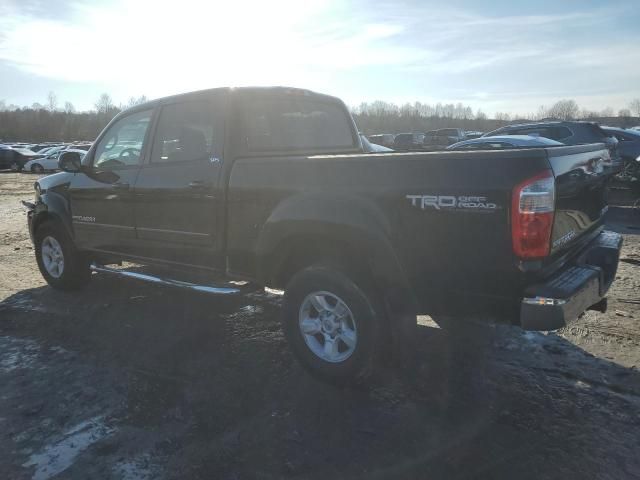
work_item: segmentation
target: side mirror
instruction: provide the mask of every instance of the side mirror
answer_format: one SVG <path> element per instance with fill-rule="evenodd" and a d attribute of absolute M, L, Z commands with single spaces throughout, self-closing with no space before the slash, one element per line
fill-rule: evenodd
<path fill-rule="evenodd" d="M 61 153 L 58 160 L 58 165 L 61 170 L 66 172 L 73 173 L 77 173 L 82 170 L 82 166 L 80 154 L 77 152 L 66 151 Z"/>

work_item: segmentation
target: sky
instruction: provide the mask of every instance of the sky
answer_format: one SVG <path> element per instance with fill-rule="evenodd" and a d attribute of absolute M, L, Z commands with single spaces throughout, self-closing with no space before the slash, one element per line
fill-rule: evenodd
<path fill-rule="evenodd" d="M 79 110 L 91 109 L 101 93 L 108 92 L 117 104 L 144 94 L 149 98 L 219 86 L 282 85 L 305 88 L 338 96 L 353 107 L 364 101 L 463 103 L 486 112 L 531 113 L 562 98 L 574 98 L 581 107 L 593 110 L 625 108 L 631 99 L 640 98 L 640 0 L 548 0 L 526 1 L 511 0 L 431 2 L 427 0 L 230 0 L 222 1 L 170 0 L 0 0 L 0 100 L 18 105 L 45 104 L 49 90 L 55 92 L 61 107 L 68 100 Z"/>

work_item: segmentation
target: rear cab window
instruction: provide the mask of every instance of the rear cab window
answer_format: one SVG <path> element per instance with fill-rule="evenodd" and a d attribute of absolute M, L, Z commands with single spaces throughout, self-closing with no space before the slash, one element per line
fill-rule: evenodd
<path fill-rule="evenodd" d="M 359 149 L 359 140 L 355 137 L 350 117 L 342 104 L 331 100 L 311 96 L 278 94 L 249 96 L 240 100 L 240 114 L 243 134 L 242 139 L 246 142 L 244 146 L 249 153 L 287 152 L 332 153 L 349 152 Z"/>

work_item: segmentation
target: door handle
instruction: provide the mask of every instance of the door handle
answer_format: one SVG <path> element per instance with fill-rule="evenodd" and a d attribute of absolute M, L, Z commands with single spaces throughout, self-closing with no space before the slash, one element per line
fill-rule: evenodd
<path fill-rule="evenodd" d="M 197 181 L 191 181 L 188 185 L 189 188 L 196 189 L 202 189 L 209 188 L 212 184 L 200 181 L 195 180 Z"/>
<path fill-rule="evenodd" d="M 111 188 L 115 190 L 128 190 L 130 186 L 129 183 L 123 182 L 116 182 L 111 185 Z"/>

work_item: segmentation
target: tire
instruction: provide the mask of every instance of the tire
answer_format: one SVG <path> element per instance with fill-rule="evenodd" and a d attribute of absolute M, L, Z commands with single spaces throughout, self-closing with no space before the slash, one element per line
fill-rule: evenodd
<path fill-rule="evenodd" d="M 91 276 L 88 262 L 85 256 L 75 248 L 72 240 L 61 225 L 52 221 L 46 221 L 36 229 L 34 238 L 36 259 L 40 272 L 49 285 L 56 289 L 67 291 L 79 290 L 87 284 Z M 62 259 L 62 264 L 57 260 Z M 58 264 L 56 269 L 53 265 Z"/>
<path fill-rule="evenodd" d="M 44 171 L 44 170 L 43 166 L 37 163 L 32 165 L 30 170 L 31 170 L 32 173 L 43 173 Z"/>
<path fill-rule="evenodd" d="M 379 335 L 382 322 L 381 309 L 375 307 L 375 303 L 362 282 L 357 283 L 349 276 L 336 268 L 316 265 L 305 269 L 295 274 L 285 289 L 283 308 L 283 326 L 286 337 L 295 355 L 305 369 L 318 378 L 333 384 L 362 383 L 372 375 L 375 357 L 379 350 Z M 322 311 L 318 306 L 326 308 Z"/>
<path fill-rule="evenodd" d="M 20 172 L 22 169 L 22 168 L 18 162 L 15 161 L 11 163 L 10 167 L 12 171 L 16 172 Z"/>

